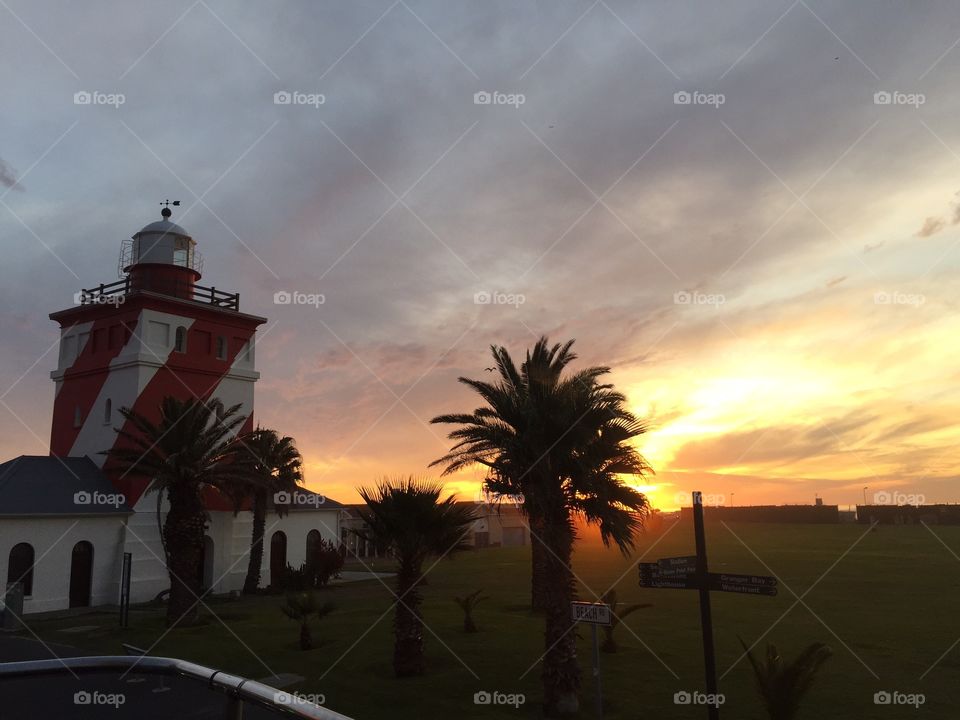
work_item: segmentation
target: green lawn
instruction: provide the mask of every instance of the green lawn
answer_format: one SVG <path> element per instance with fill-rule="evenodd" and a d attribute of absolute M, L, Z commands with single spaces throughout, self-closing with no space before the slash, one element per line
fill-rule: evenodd
<path fill-rule="evenodd" d="M 809 698 L 801 718 L 863 718 L 954 717 L 959 699 L 960 644 L 921 678 L 960 636 L 956 599 L 960 590 L 960 563 L 924 526 L 881 527 L 870 533 L 861 525 L 792 525 L 708 524 L 707 535 L 712 570 L 768 574 L 761 560 L 782 580 L 777 598 L 713 593 L 713 606 L 721 690 L 726 696 L 724 718 L 763 719 L 745 660 L 729 670 L 741 654 L 738 635 L 751 643 L 782 617 L 767 637 L 792 656 L 809 642 L 826 641 L 835 651 Z M 308 678 L 297 691 L 325 694 L 327 706 L 358 719 L 539 717 L 539 657 L 543 648 L 543 618 L 529 614 L 529 553 L 512 547 L 465 553 L 434 566 L 424 587 L 428 675 L 399 682 L 391 676 L 391 594 L 376 580 L 342 586 L 328 592 L 338 609 L 314 628 L 320 647 L 307 653 L 297 650 L 297 626 L 278 612 L 279 597 L 264 597 L 211 604 L 217 616 L 201 627 L 177 630 L 165 636 L 150 654 L 179 657 L 258 679 L 274 672 L 295 672 Z M 692 526 L 683 522 L 662 533 L 645 537 L 637 554 L 628 560 L 592 541 L 578 545 L 574 568 L 582 583 L 580 598 L 591 600 L 616 581 L 622 602 L 654 602 L 654 607 L 636 612 L 618 632 L 620 653 L 600 655 L 607 718 L 704 718 L 703 708 L 674 705 L 672 696 L 679 690 L 704 689 L 696 592 L 639 588 L 634 563 L 646 552 L 645 560 L 693 553 Z M 115 614 L 30 623 L 42 638 L 108 654 L 120 654 L 123 641 L 148 648 L 165 632 L 159 609 L 133 612 L 129 630 L 119 630 Z M 481 588 L 492 598 L 477 609 L 478 635 L 461 633 L 462 616 L 451 597 Z M 873 705 L 873 694 L 879 690 L 925 693 L 927 703 L 919 709 Z M 584 677 L 581 717 L 593 717 L 589 631 L 585 627 L 579 640 Z M 520 708 L 474 705 L 473 696 L 479 690 L 526 694 L 527 703 Z M 960 527 L 933 528 L 949 547 L 960 554 Z M 87 635 L 63 634 L 57 629 L 78 624 L 101 626 Z M 789 589 L 802 596 L 815 584 L 799 605 Z"/>

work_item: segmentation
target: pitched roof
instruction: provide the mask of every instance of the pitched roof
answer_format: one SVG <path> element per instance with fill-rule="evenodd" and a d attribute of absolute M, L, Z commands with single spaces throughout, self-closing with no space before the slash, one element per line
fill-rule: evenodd
<path fill-rule="evenodd" d="M 125 515 L 133 512 L 123 497 L 89 457 L 22 456 L 0 464 L 0 516 L 54 516 Z"/>

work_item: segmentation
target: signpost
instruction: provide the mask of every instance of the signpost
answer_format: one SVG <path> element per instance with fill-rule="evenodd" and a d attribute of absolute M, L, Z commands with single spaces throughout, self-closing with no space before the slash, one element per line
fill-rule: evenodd
<path fill-rule="evenodd" d="M 590 624 L 592 629 L 593 651 L 593 673 L 596 685 L 596 710 L 598 718 L 602 718 L 602 690 L 599 661 L 600 662 L 598 626 L 609 626 L 612 622 L 612 610 L 610 606 L 604 603 L 575 602 L 571 602 L 571 613 L 573 621 Z"/>
<path fill-rule="evenodd" d="M 121 627 L 125 628 L 128 627 L 129 617 L 130 592 L 132 553 L 126 552 L 123 555 L 120 598 L 120 611 Z"/>
<path fill-rule="evenodd" d="M 697 590 L 699 594 L 704 656 L 706 691 L 708 695 L 718 696 L 710 596 L 711 591 L 731 592 L 745 594 L 773 596 L 777 594 L 777 581 L 775 577 L 725 573 L 709 573 L 707 562 L 702 497 L 701 492 L 693 492 L 693 509 L 696 555 L 661 559 L 655 563 L 639 563 L 639 583 L 642 587 Z M 719 720 L 719 708 L 715 705 L 707 705 L 708 720 Z"/>

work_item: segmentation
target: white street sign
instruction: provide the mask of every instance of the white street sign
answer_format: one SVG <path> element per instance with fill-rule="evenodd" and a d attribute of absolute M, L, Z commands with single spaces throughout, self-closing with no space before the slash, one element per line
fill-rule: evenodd
<path fill-rule="evenodd" d="M 602 625 L 607 626 L 611 625 L 612 617 L 610 606 L 602 603 L 574 602 L 571 604 L 572 618 L 574 622 L 581 622 L 596 625 Z"/>

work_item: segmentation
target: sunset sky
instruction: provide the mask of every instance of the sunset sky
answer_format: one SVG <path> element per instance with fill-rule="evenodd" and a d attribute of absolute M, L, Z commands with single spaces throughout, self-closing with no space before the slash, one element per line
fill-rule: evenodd
<path fill-rule="evenodd" d="M 386 474 L 420 474 L 449 447 L 444 428 L 426 423 L 436 413 L 472 410 L 478 402 L 455 378 L 488 376 L 490 343 L 504 344 L 518 357 L 544 333 L 557 342 L 575 338 L 579 365 L 604 364 L 650 430 L 638 445 L 658 474 L 636 482 L 664 509 L 695 488 L 735 503 L 862 502 L 864 489 L 923 495 L 927 502 L 958 502 L 958 295 L 960 192 L 960 16 L 953 1 L 834 3 L 825 0 L 717 3 L 398 0 L 281 3 L 58 3 L 0 2 L 3 112 L 0 116 L 0 423 L 0 459 L 48 452 L 57 330 L 46 314 L 70 305 L 77 289 L 115 280 L 120 241 L 159 217 L 160 200 L 182 200 L 172 219 L 190 230 L 205 258 L 203 284 L 239 291 L 242 310 L 269 318 L 259 332 L 256 419 L 298 439 L 310 487 L 344 502 L 357 501 L 354 488 Z M 275 292 L 322 293 L 320 306 L 274 304 Z M 473 498 L 481 475 L 479 470 L 450 478 L 449 489 Z M 74 104 L 77 92 L 100 93 L 101 104 Z M 475 103 L 477 92 L 500 93 L 491 104 Z M 275 103 L 282 92 L 301 93 L 297 102 Z"/>

